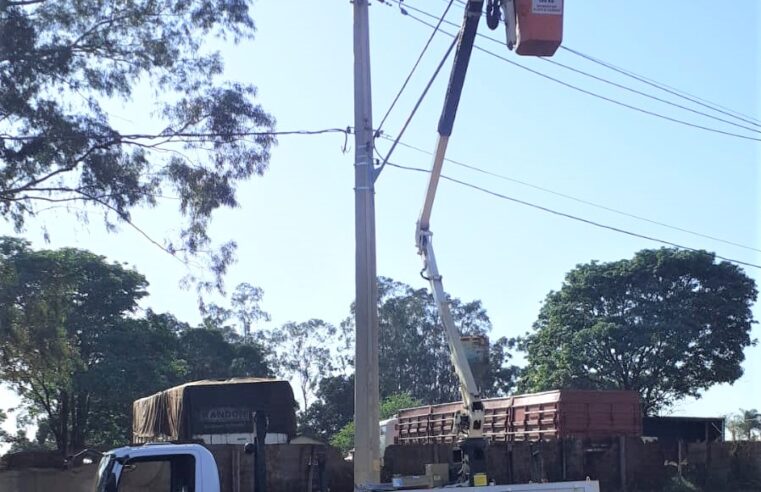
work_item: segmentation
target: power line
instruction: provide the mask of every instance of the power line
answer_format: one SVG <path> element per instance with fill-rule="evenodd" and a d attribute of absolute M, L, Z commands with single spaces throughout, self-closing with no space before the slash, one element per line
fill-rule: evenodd
<path fill-rule="evenodd" d="M 318 135 L 330 133 L 336 133 L 351 134 L 351 128 L 325 128 L 327 129 L 311 130 L 271 131 L 233 132 L 228 133 L 210 132 L 176 132 L 168 131 L 154 134 L 146 133 L 122 134 L 115 132 L 111 134 L 89 135 L 77 135 L 63 136 L 52 138 L 57 141 L 64 140 L 98 139 L 103 140 L 112 140 L 117 143 L 123 139 L 142 140 L 151 140 L 173 138 L 177 137 L 186 138 L 242 137 L 261 136 Z M 21 135 L 19 136 L 0 134 L 0 140 L 22 141 L 50 138 L 44 134 L 36 135 Z"/>
<path fill-rule="evenodd" d="M 752 125 L 761 127 L 761 120 L 719 104 L 705 99 L 674 87 L 639 74 L 566 46 L 560 45 L 561 49 L 592 62 L 648 85 L 722 114 L 733 117 L 739 120 Z M 456 2 L 462 5 L 467 5 L 466 1 L 460 0 Z M 483 35 L 479 34 L 481 36 L 493 39 Z"/>
<path fill-rule="evenodd" d="M 454 35 L 452 42 L 439 63 L 413 108 L 392 145 L 386 156 L 382 161 L 380 165 L 376 170 L 378 174 L 383 168 L 392 154 L 396 147 L 399 139 L 401 138 L 408 127 L 421 104 L 444 64 L 454 47 L 457 41 L 457 37 Z"/>
<path fill-rule="evenodd" d="M 434 29 L 431 33 L 421 52 L 413 66 L 391 104 L 381 121 L 376 131 L 376 137 L 382 129 L 385 122 L 407 86 L 423 57 L 428 49 L 439 28 L 444 20 L 454 1 L 455 0 L 449 0 L 448 4 L 438 21 Z"/>
<path fill-rule="evenodd" d="M 610 97 L 605 96 L 569 83 L 535 69 L 514 61 L 478 45 L 474 44 L 474 48 L 519 68 L 569 88 L 596 98 L 645 114 L 675 123 L 706 131 L 742 139 L 761 142 L 761 138 L 758 138 L 722 130 L 693 123 L 629 104 Z M 433 27 L 430 23 L 411 14 L 405 11 L 404 15 L 426 26 Z M 415 11 L 428 16 L 433 15 L 409 5 L 405 5 L 405 8 Z M 439 31 L 451 37 L 457 36 L 439 28 Z M 494 39 L 487 36 L 479 35 L 488 39 Z"/>
<path fill-rule="evenodd" d="M 506 200 L 559 216 L 600 228 L 609 230 L 634 237 L 660 243 L 669 246 L 681 249 L 695 252 L 709 254 L 705 251 L 658 238 L 638 233 L 617 227 L 604 224 L 530 202 L 499 193 L 458 179 L 449 177 L 441 174 L 441 178 L 455 183 L 490 195 L 498 198 Z M 718 255 L 714 253 L 715 257 L 735 264 L 754 268 L 761 269 L 761 265 L 755 264 Z M 388 161 L 387 165 L 400 169 L 411 171 L 426 173 L 431 173 L 426 169 L 396 164 Z"/>
<path fill-rule="evenodd" d="M 539 57 L 540 60 L 593 79 L 648 98 L 656 101 L 700 115 L 727 124 L 732 125 L 745 130 L 761 134 L 761 130 L 748 127 L 730 120 L 724 119 L 708 113 L 685 106 L 636 89 L 604 78 L 545 57 Z M 501 42 L 488 36 L 483 36 L 495 42 L 501 44 Z"/>
<path fill-rule="evenodd" d="M 490 171 L 459 161 L 448 158 L 445 158 L 446 161 L 458 166 L 500 179 L 538 190 L 547 193 L 610 212 L 623 216 L 684 233 L 752 251 L 761 253 L 761 249 L 703 233 L 691 230 L 617 209 L 591 201 L 544 187 L 522 180 Z M 404 142 L 398 141 L 399 145 L 428 155 L 434 155 L 426 150 Z M 390 136 L 381 135 L 381 137 L 387 140 L 392 140 Z"/>
<path fill-rule="evenodd" d="M 607 68 L 628 77 L 668 93 L 712 110 L 735 118 L 749 124 L 761 127 L 761 121 L 751 116 L 699 97 L 676 88 L 620 67 L 600 59 L 565 46 L 561 46 L 560 48 L 570 53 Z"/>

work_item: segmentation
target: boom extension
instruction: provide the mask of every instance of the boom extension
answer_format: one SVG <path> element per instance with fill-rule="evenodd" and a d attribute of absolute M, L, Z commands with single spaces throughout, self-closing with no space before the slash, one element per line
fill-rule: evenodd
<path fill-rule="evenodd" d="M 425 277 L 429 280 L 438 311 L 445 329 L 452 362 L 458 377 L 464 407 L 456 416 L 455 426 L 458 436 L 459 452 L 463 455 L 462 464 L 460 475 L 463 480 L 467 479 L 471 485 L 479 485 L 474 478 L 479 476 L 479 481 L 485 481 L 485 451 L 486 441 L 483 436 L 484 409 L 480 394 L 462 344 L 459 331 L 454 324 L 433 249 L 430 222 L 432 209 L 438 185 L 440 179 L 448 141 L 451 134 L 483 5 L 483 0 L 469 0 L 467 4 L 442 112 L 438 126 L 438 139 L 424 202 L 416 229 L 416 241 L 418 252 L 423 257 Z"/>
<path fill-rule="evenodd" d="M 430 283 L 435 301 L 446 332 L 452 363 L 459 380 L 460 390 L 465 408 L 465 413 L 460 415 L 456 423 L 459 433 L 467 438 L 479 438 L 483 437 L 482 428 L 484 411 L 479 389 L 476 383 L 463 346 L 460 337 L 460 333 L 454 323 L 447 298 L 443 288 L 442 278 L 438 270 L 432 243 L 432 234 L 428 230 L 422 239 L 424 251 L 425 274 Z"/>

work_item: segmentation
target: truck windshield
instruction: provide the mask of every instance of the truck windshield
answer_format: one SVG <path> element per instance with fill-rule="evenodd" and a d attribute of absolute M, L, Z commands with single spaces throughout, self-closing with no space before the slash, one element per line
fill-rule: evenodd
<path fill-rule="evenodd" d="M 96 478 L 94 492 L 116 492 L 116 481 L 113 472 L 114 465 L 116 461 L 114 454 L 105 454 L 100 461 Z"/>

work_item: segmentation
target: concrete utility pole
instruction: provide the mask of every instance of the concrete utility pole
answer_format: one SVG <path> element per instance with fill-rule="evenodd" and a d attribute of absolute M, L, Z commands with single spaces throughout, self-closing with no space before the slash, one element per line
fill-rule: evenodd
<path fill-rule="evenodd" d="M 356 251 L 356 307 L 355 368 L 355 434 L 354 479 L 355 487 L 370 482 L 378 483 L 380 472 L 379 447 L 379 392 L 377 286 L 376 269 L 373 147 L 374 143 L 372 120 L 368 0 L 354 0 L 354 79 L 355 153 L 355 229 Z"/>

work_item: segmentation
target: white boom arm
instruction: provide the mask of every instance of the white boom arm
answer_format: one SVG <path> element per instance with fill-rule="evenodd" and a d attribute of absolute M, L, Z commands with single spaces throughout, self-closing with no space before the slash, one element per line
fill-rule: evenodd
<path fill-rule="evenodd" d="M 425 277 L 429 280 L 438 311 L 445 330 L 452 363 L 459 379 L 460 389 L 465 409 L 460 415 L 459 420 L 456 424 L 457 431 L 464 434 L 469 438 L 477 438 L 482 436 L 482 428 L 484 413 L 480 395 L 480 391 L 476 383 L 461 340 L 461 335 L 454 322 L 451 313 L 448 300 L 443 287 L 442 278 L 439 272 L 432 243 L 432 234 L 429 228 L 430 217 L 448 141 L 448 137 L 440 135 L 438 141 L 423 208 L 417 226 L 417 241 L 418 253 L 423 257 Z"/>
<path fill-rule="evenodd" d="M 468 0 L 462 26 L 458 38 L 458 44 L 442 112 L 438 126 L 438 139 L 423 207 L 416 227 L 416 242 L 419 254 L 423 257 L 425 274 L 430 283 L 440 316 L 445 329 L 452 362 L 460 383 L 460 390 L 465 408 L 457 417 L 456 430 L 467 439 L 473 441 L 483 437 L 482 427 L 484 415 L 480 392 L 474 378 L 462 344 L 459 331 L 454 323 L 438 269 L 432 244 L 432 234 L 430 230 L 430 220 L 433 204 L 441 174 L 449 137 L 451 135 L 478 24 L 483 8 L 483 0 Z"/>
<path fill-rule="evenodd" d="M 452 363 L 459 379 L 460 391 L 466 411 L 461 415 L 458 430 L 470 438 L 482 437 L 482 426 L 484 415 L 479 389 L 475 381 L 460 338 L 460 333 L 453 321 L 446 295 L 443 288 L 442 278 L 439 273 L 432 244 L 432 235 L 430 231 L 426 231 L 422 237 L 423 256 L 425 268 L 425 273 L 430 283 L 433 294 L 446 334 Z"/>

